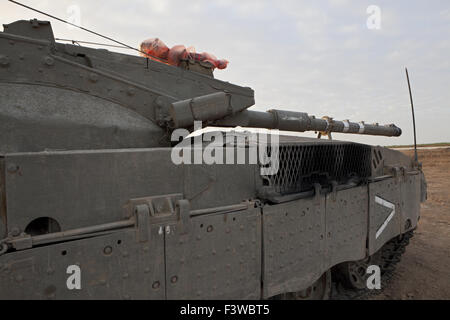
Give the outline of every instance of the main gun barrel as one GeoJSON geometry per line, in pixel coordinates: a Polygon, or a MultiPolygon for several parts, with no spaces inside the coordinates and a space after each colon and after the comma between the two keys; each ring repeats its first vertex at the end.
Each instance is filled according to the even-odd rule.
{"type": "Polygon", "coordinates": [[[277,129],[285,131],[294,131],[298,132],[313,131],[325,133],[329,133],[333,132],[372,135],[385,136],[401,136],[402,130],[393,124],[384,125],[374,124],[367,124],[363,122],[352,122],[348,120],[335,120],[329,117],[317,118],[306,113],[281,110],[277,110],[273,109],[265,112],[246,110],[226,119],[220,120],[216,122],[217,125],[226,126],[258,127],[272,129],[277,129]]]}
{"type": "Polygon", "coordinates": [[[402,130],[393,124],[384,125],[374,124],[367,124],[363,122],[351,122],[348,120],[337,121],[329,117],[317,118],[306,113],[273,109],[266,112],[247,110],[248,106],[234,103],[232,94],[221,92],[211,94],[173,103],[170,110],[172,125],[175,128],[187,128],[192,127],[195,121],[204,121],[214,125],[232,127],[236,126],[275,129],[298,132],[313,131],[319,132],[322,134],[329,134],[333,132],[385,136],[400,136],[402,130]]]}

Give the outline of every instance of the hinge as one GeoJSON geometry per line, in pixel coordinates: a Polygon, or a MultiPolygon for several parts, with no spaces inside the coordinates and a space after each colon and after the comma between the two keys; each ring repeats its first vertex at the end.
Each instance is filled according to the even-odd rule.
{"type": "Polygon", "coordinates": [[[146,197],[135,199],[131,199],[126,207],[127,215],[128,217],[134,213],[137,217],[137,237],[138,241],[146,241],[150,231],[150,225],[159,225],[159,229],[158,234],[161,235],[164,233],[170,233],[172,227],[176,226],[180,230],[181,234],[185,234],[189,232],[190,228],[190,204],[188,200],[184,199],[182,194],[169,194],[167,195],[146,197]]]}

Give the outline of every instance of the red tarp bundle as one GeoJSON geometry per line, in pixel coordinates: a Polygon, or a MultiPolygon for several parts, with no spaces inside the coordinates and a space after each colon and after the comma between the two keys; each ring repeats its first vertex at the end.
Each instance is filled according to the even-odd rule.
{"type": "Polygon", "coordinates": [[[143,53],[141,55],[157,61],[163,62],[171,65],[178,66],[181,60],[191,59],[191,60],[208,62],[212,64],[216,68],[221,69],[225,69],[229,62],[224,59],[218,59],[213,55],[209,53],[205,52],[201,53],[196,53],[194,47],[186,47],[182,45],[176,45],[169,49],[160,39],[156,38],[151,38],[153,39],[148,39],[142,42],[140,48],[143,53]]]}

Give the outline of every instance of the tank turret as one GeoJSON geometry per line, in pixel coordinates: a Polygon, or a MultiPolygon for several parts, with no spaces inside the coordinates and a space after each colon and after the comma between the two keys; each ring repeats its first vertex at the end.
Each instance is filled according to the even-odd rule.
{"type": "Polygon", "coordinates": [[[192,128],[195,121],[203,121],[205,125],[257,127],[293,131],[316,131],[326,134],[337,132],[392,136],[400,136],[401,130],[394,125],[383,126],[334,120],[330,118],[316,118],[305,113],[279,110],[261,112],[246,110],[255,104],[253,90],[212,78],[212,73],[198,72],[186,65],[199,64],[199,70],[205,69],[205,63],[191,60],[177,67],[142,57],[125,55],[112,52],[56,42],[49,22],[34,20],[26,21],[22,20],[4,26],[5,30],[0,36],[2,43],[0,77],[3,94],[1,99],[2,107],[0,115],[0,152],[147,147],[170,146],[170,130],[177,128],[192,128]]]}

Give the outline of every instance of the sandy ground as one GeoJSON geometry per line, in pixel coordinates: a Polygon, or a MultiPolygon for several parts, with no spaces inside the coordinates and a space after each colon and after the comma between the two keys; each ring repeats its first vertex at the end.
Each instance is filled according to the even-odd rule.
{"type": "MultiPolygon", "coordinates": [[[[428,185],[428,200],[421,207],[421,219],[413,237],[401,261],[398,265],[395,273],[387,288],[372,299],[450,299],[450,148],[440,148],[442,149],[418,150],[419,161],[423,163],[423,169],[428,185]]],[[[412,156],[414,151],[405,149],[404,153],[412,156]]]]}

